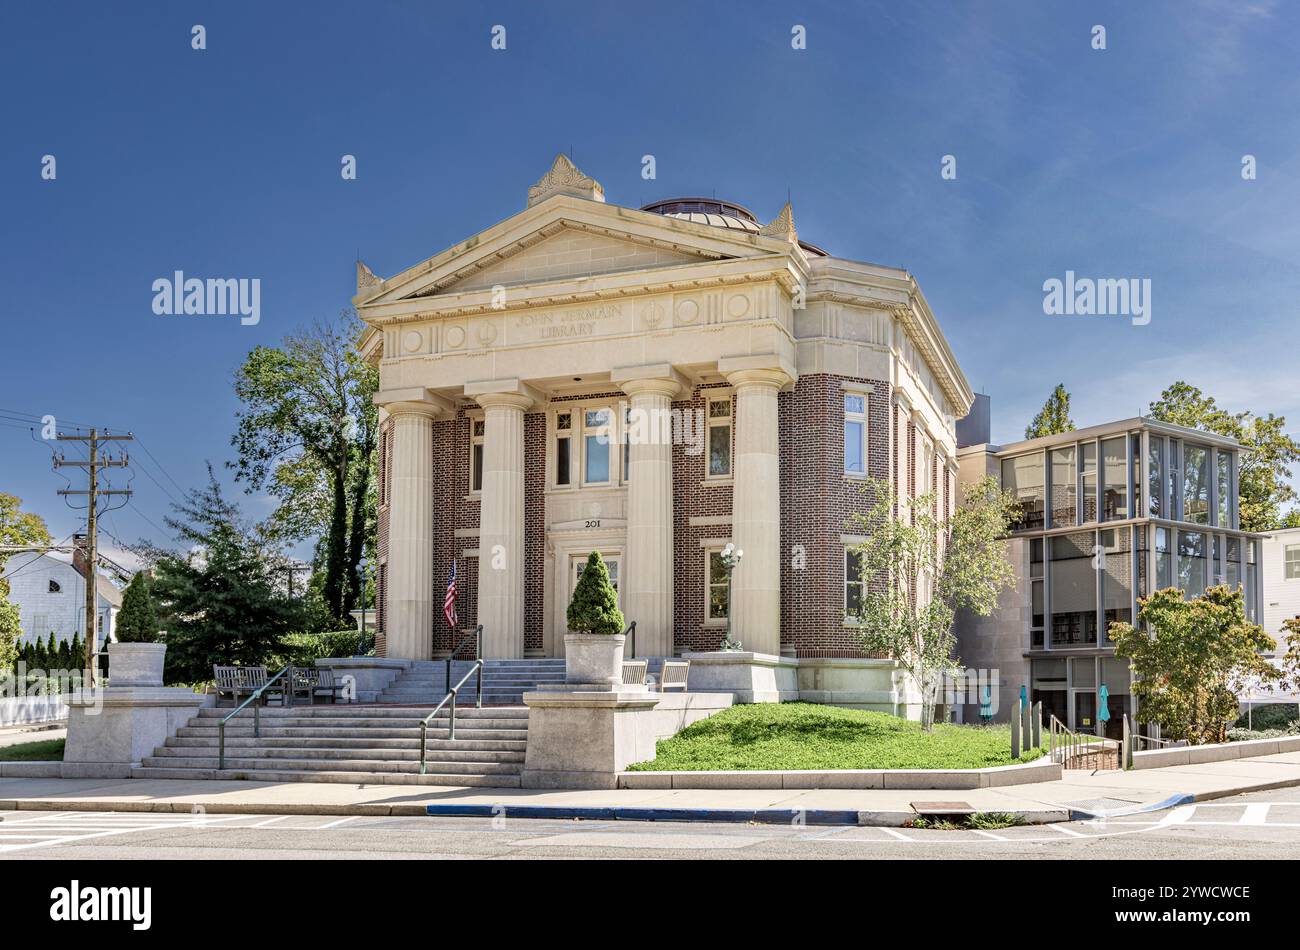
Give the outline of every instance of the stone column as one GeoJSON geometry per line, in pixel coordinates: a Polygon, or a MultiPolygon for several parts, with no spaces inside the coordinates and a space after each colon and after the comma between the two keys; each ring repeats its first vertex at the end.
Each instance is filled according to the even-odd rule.
{"type": "Polygon", "coordinates": [[[479,541],[477,622],[483,625],[483,656],[490,658],[523,658],[524,650],[524,412],[535,400],[517,380],[501,384],[475,384],[466,387],[466,394],[472,396],[485,411],[479,541]]]}
{"type": "Polygon", "coordinates": [[[731,611],[733,637],[748,651],[776,655],[780,654],[780,592],[781,570],[778,420],[778,391],[794,377],[778,364],[754,367],[755,357],[721,361],[720,368],[736,391],[736,422],[731,539],[744,555],[733,576],[731,611]],[[740,365],[728,372],[727,364],[740,365]]]}
{"type": "Polygon", "coordinates": [[[672,657],[673,653],[673,527],[671,399],[683,390],[679,376],[668,366],[617,369],[612,376],[630,398],[629,492],[627,506],[627,531],[624,571],[621,579],[622,609],[628,622],[636,621],[636,653],[640,656],[672,657]]]}
{"type": "Polygon", "coordinates": [[[433,590],[433,554],[432,407],[417,403],[391,403],[386,406],[391,419],[392,461],[387,572],[386,655],[391,658],[423,660],[432,658],[433,590]]]}

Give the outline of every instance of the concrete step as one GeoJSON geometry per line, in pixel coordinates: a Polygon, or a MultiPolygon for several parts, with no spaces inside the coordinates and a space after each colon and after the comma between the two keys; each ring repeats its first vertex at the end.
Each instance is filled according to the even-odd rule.
{"type": "MultiPolygon", "coordinates": [[[[261,727],[278,729],[299,728],[322,730],[374,728],[390,729],[401,728],[418,728],[425,717],[362,717],[325,720],[297,717],[266,718],[261,721],[261,727]]],[[[461,717],[459,708],[457,714],[457,727],[463,725],[477,729],[494,728],[526,728],[527,720],[521,717],[461,717]]],[[[200,717],[189,720],[188,726],[192,728],[220,728],[221,720],[200,717]]],[[[225,724],[227,735],[233,728],[253,728],[254,720],[241,718],[225,724]]],[[[440,724],[445,725],[450,716],[439,715],[430,722],[430,729],[440,724]]]]}
{"type": "MultiPolygon", "coordinates": [[[[226,758],[228,765],[235,767],[234,763],[258,760],[263,764],[255,764],[250,767],[282,767],[300,769],[388,772],[418,769],[420,750],[400,750],[401,756],[389,749],[379,756],[359,754],[358,750],[227,749],[226,758]]],[[[480,774],[496,774],[519,771],[524,760],[523,753],[477,753],[457,751],[428,752],[427,762],[437,762],[438,766],[430,770],[446,773],[466,772],[480,774]]],[[[214,768],[219,758],[216,750],[200,755],[195,752],[210,750],[171,749],[164,747],[144,759],[145,764],[166,767],[214,768]]]]}
{"type": "MultiPolygon", "coordinates": [[[[420,744],[418,736],[400,739],[349,738],[328,735],[310,738],[239,737],[227,735],[226,749],[247,748],[328,749],[364,749],[386,754],[390,751],[419,750],[420,744]]],[[[449,749],[476,752],[523,752],[528,744],[522,740],[474,740],[461,738],[460,728],[456,740],[428,737],[427,748],[432,751],[449,749]]],[[[190,749],[216,749],[219,743],[215,737],[190,737],[174,736],[167,740],[165,748],[190,749]]]]}
{"type": "MultiPolygon", "coordinates": [[[[338,719],[367,718],[399,719],[408,718],[423,719],[431,710],[420,706],[380,705],[343,705],[339,706],[320,706],[270,707],[262,710],[262,720],[293,718],[308,718],[324,722],[338,719]]],[[[527,706],[505,707],[479,710],[471,704],[457,703],[457,718],[485,718],[490,719],[513,718],[526,719],[528,714],[527,706]]],[[[197,718],[219,720],[229,715],[229,710],[205,708],[198,711],[197,718]]],[[[244,710],[231,720],[231,724],[253,720],[254,714],[249,710],[244,710]]]]}
{"type": "MultiPolygon", "coordinates": [[[[419,739],[419,727],[403,729],[369,727],[360,729],[340,727],[327,732],[330,737],[366,739],[419,739]]],[[[527,730],[512,728],[477,728],[457,723],[457,737],[461,739],[485,740],[490,739],[527,741],[527,730]]],[[[293,738],[308,739],[322,736],[322,730],[316,727],[282,728],[264,725],[261,730],[262,738],[293,738]]],[[[187,726],[178,728],[177,735],[181,737],[215,737],[219,734],[216,726],[187,726]]],[[[236,737],[253,737],[253,726],[249,725],[239,727],[231,726],[226,729],[226,740],[236,737]]],[[[448,729],[429,727],[427,735],[430,740],[446,737],[448,729]]]]}
{"type": "Polygon", "coordinates": [[[182,768],[150,766],[132,769],[132,777],[141,779],[218,780],[240,780],[266,782],[313,782],[355,784],[379,784],[466,787],[497,787],[520,788],[519,774],[480,775],[436,773],[424,775],[402,772],[361,772],[247,768],[218,770],[214,768],[182,768]]]}

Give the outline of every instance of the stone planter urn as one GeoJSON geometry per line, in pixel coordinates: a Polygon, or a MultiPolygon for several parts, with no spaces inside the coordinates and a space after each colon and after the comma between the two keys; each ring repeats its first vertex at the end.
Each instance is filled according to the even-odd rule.
{"type": "Polygon", "coordinates": [[[162,687],[163,675],[166,644],[154,643],[124,643],[110,642],[107,648],[109,659],[109,679],[111,687],[162,687]]]}
{"type": "Polygon", "coordinates": [[[566,686],[590,689],[618,690],[622,683],[622,664],[626,637],[622,634],[612,635],[576,633],[566,633],[565,638],[566,686]]]}

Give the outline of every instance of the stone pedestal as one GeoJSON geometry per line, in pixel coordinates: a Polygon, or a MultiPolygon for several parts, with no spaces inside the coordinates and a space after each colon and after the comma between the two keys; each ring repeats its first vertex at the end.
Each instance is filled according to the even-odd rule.
{"type": "Polygon", "coordinates": [[[215,697],[197,694],[186,687],[111,687],[75,692],[70,696],[67,735],[62,777],[129,778],[133,766],[139,766],[143,758],[151,755],[194,716],[199,708],[214,702],[215,697]]]}
{"type": "Polygon", "coordinates": [[[412,661],[379,657],[348,657],[344,658],[325,658],[316,660],[316,666],[332,670],[338,682],[343,683],[346,677],[352,677],[355,691],[354,703],[376,703],[379,694],[399,676],[413,666],[412,661]]]}
{"type": "Polygon", "coordinates": [[[624,688],[610,691],[543,691],[524,693],[523,702],[529,707],[527,752],[521,782],[523,788],[564,789],[610,789],[618,787],[618,775],[631,763],[651,760],[655,757],[657,740],[673,735],[692,723],[729,707],[734,700],[726,693],[661,694],[624,688]]]}
{"type": "Polygon", "coordinates": [[[111,684],[115,687],[162,687],[166,645],[159,643],[114,642],[107,645],[111,684]]]}
{"type": "Polygon", "coordinates": [[[688,688],[692,691],[726,692],[731,694],[737,703],[750,703],[792,701],[799,699],[799,687],[797,675],[798,661],[792,658],[747,651],[714,651],[683,654],[683,658],[690,660],[688,688]]]}

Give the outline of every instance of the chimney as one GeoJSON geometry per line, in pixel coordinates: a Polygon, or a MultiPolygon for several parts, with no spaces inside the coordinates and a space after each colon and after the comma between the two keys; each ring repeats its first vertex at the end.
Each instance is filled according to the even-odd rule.
{"type": "Polygon", "coordinates": [[[958,448],[989,443],[991,439],[991,400],[987,394],[976,393],[969,414],[956,422],[956,438],[958,448]]]}
{"type": "Polygon", "coordinates": [[[72,539],[73,543],[73,564],[75,569],[85,578],[89,578],[93,576],[93,572],[87,572],[87,565],[86,546],[87,538],[85,534],[74,534],[72,539]]]}

